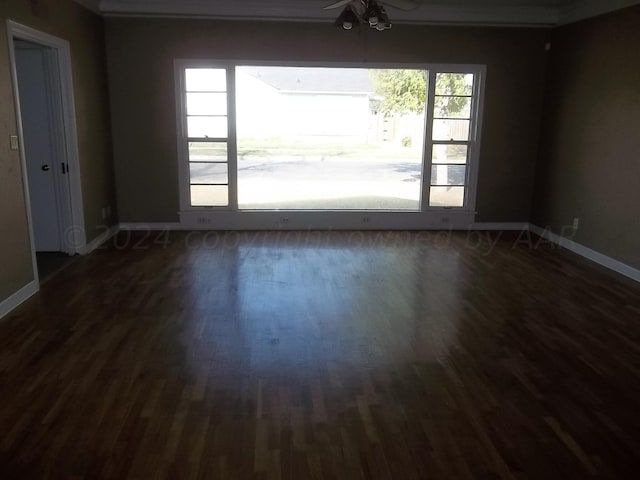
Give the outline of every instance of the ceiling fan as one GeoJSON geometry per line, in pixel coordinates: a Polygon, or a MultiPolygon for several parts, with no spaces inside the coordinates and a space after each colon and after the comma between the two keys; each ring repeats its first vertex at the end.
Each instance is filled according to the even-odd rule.
{"type": "Polygon", "coordinates": [[[335,25],[342,26],[345,30],[349,30],[361,23],[367,24],[371,27],[379,31],[390,29],[392,25],[386,12],[385,5],[404,10],[411,10],[417,8],[421,3],[417,0],[340,0],[323,8],[326,10],[344,7],[341,13],[335,21],[335,25]]]}

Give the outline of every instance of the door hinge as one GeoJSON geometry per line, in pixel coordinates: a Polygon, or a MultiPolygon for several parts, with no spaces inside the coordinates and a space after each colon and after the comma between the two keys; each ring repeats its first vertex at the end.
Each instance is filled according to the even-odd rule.
{"type": "Polygon", "coordinates": [[[63,162],[64,163],[61,163],[62,170],[62,174],[64,174],[68,173],[69,169],[67,164],[63,162]]]}

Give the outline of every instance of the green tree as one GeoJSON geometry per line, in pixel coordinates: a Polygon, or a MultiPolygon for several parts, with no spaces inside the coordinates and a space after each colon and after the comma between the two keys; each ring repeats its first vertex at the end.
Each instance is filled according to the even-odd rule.
{"type": "Polygon", "coordinates": [[[380,105],[380,112],[386,115],[397,114],[403,114],[411,112],[420,113],[424,110],[426,94],[426,85],[425,72],[420,70],[400,69],[387,69],[383,70],[370,70],[370,75],[376,94],[382,97],[380,105]]]}
{"type": "Polygon", "coordinates": [[[435,90],[436,96],[434,103],[435,115],[445,117],[453,116],[461,112],[464,108],[470,104],[470,98],[467,96],[471,94],[471,85],[467,84],[465,74],[455,73],[438,73],[436,76],[436,86],[435,90]]]}
{"type": "MultiPolygon", "coordinates": [[[[370,75],[376,94],[382,98],[380,105],[380,112],[386,115],[413,113],[422,113],[425,107],[426,99],[427,71],[410,69],[386,69],[382,70],[372,69],[370,75]]],[[[470,87],[465,83],[465,74],[447,73],[439,73],[436,77],[436,93],[437,99],[435,103],[436,115],[441,116],[449,116],[460,112],[468,103],[468,98],[459,95],[470,95],[470,87]]]]}

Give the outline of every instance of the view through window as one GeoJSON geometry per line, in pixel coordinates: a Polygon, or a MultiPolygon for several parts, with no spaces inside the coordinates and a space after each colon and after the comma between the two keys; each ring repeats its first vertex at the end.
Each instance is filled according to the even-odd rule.
{"type": "Polygon", "coordinates": [[[439,73],[435,73],[435,81],[432,131],[432,145],[429,206],[438,206],[463,207],[468,178],[467,171],[472,110],[474,75],[462,73],[439,73]]]}
{"type": "Polygon", "coordinates": [[[185,71],[185,106],[188,147],[189,185],[190,205],[195,206],[225,206],[229,205],[227,138],[228,134],[226,69],[188,68],[185,71]]]}
{"type": "Polygon", "coordinates": [[[450,70],[274,66],[190,65],[186,60],[180,70],[182,142],[181,147],[181,205],[185,208],[217,208],[231,210],[341,210],[421,211],[434,207],[468,208],[474,205],[468,198],[475,181],[472,174],[478,115],[478,68],[455,67],[450,70]]]}
{"type": "Polygon", "coordinates": [[[379,70],[358,68],[273,67],[236,67],[238,207],[243,209],[374,210],[420,210],[425,121],[426,72],[421,70],[379,70]],[[392,94],[401,89],[401,95],[392,94]]]}

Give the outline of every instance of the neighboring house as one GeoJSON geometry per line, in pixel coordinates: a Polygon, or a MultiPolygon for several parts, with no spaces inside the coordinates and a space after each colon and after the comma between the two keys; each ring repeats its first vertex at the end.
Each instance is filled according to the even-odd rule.
{"type": "Polygon", "coordinates": [[[360,68],[316,68],[251,66],[237,68],[236,73],[238,136],[248,138],[283,138],[292,141],[299,141],[313,137],[314,141],[350,143],[372,143],[385,142],[401,145],[421,145],[425,126],[423,114],[395,115],[387,118],[376,112],[374,106],[380,99],[375,93],[368,69],[360,68]]]}
{"type": "Polygon", "coordinates": [[[317,140],[363,143],[370,140],[372,130],[377,124],[370,105],[375,93],[367,69],[347,68],[343,69],[283,67],[239,67],[236,74],[238,131],[238,137],[266,138],[275,136],[292,140],[301,140],[311,137],[317,140]]]}

